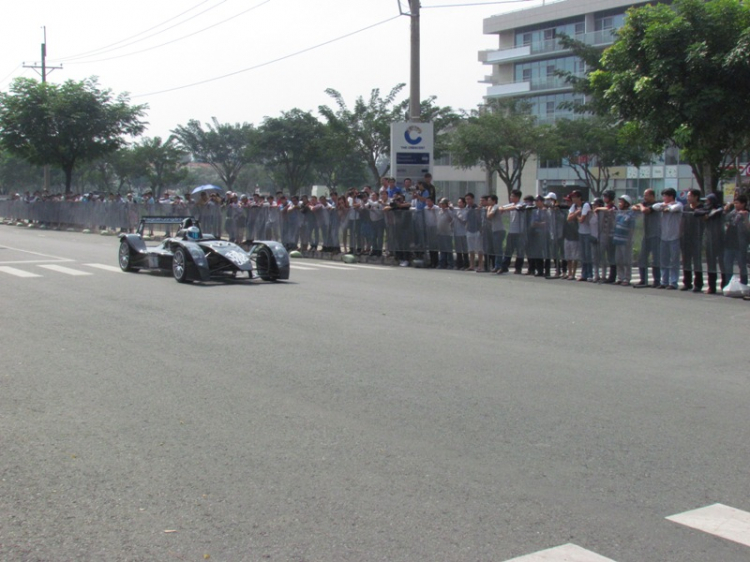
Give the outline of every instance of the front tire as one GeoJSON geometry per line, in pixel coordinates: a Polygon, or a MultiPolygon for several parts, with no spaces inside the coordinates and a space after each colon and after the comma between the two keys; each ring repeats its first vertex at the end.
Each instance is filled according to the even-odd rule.
{"type": "Polygon", "coordinates": [[[178,248],[174,253],[172,265],[172,272],[175,279],[178,283],[184,283],[188,282],[188,259],[185,250],[182,248],[178,248]]]}
{"type": "Polygon", "coordinates": [[[123,239],[119,247],[118,256],[118,262],[120,267],[122,271],[127,272],[134,272],[138,270],[132,266],[131,251],[129,244],[123,239]]]}

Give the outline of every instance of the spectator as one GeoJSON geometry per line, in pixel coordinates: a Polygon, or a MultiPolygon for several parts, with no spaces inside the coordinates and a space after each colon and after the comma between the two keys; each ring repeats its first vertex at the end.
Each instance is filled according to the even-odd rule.
{"type": "Polygon", "coordinates": [[[473,193],[467,193],[465,197],[467,213],[466,232],[468,255],[469,253],[469,270],[480,272],[484,272],[484,256],[482,248],[480,215],[481,211],[474,202],[474,197],[473,193]]]}
{"type": "Polygon", "coordinates": [[[589,223],[591,210],[590,204],[583,201],[581,192],[575,189],[570,195],[572,204],[569,211],[568,220],[577,222],[578,226],[578,240],[580,261],[582,262],[581,271],[581,277],[576,280],[580,281],[586,281],[590,278],[593,278],[590,229],[589,223]]]}
{"type": "Polygon", "coordinates": [[[680,249],[680,234],[683,205],[676,198],[676,191],[672,188],[668,188],[661,191],[663,201],[652,206],[653,210],[661,214],[660,225],[660,251],[662,275],[660,288],[675,290],[678,288],[680,249]]]}
{"type": "Polygon", "coordinates": [[[701,191],[697,189],[690,189],[687,198],[688,206],[683,209],[682,221],[681,248],[683,267],[683,284],[682,291],[692,290],[697,293],[702,292],[703,283],[702,260],[702,248],[705,223],[700,214],[695,214],[700,208],[701,191]]]}
{"type": "Polygon", "coordinates": [[[545,205],[545,199],[541,196],[537,196],[535,200],[535,206],[530,215],[530,222],[528,231],[527,252],[529,264],[528,274],[540,277],[550,274],[550,263],[547,252],[548,248],[549,226],[549,212],[545,205]]]}
{"type": "MultiPolygon", "coordinates": [[[[744,285],[748,285],[747,260],[748,232],[748,197],[744,194],[737,194],[733,202],[733,209],[726,214],[725,225],[725,237],[724,254],[726,275],[731,277],[735,263],[737,263],[740,281],[744,285]]],[[[722,285],[722,289],[726,287],[727,283],[722,285]]]]}
{"type": "Polygon", "coordinates": [[[521,212],[524,206],[521,202],[522,193],[518,188],[511,191],[509,198],[511,203],[500,208],[501,212],[510,214],[509,225],[502,269],[497,273],[500,274],[508,272],[513,255],[515,254],[516,258],[514,266],[514,273],[521,274],[523,265],[522,236],[524,231],[523,216],[521,212]]]}
{"type": "Polygon", "coordinates": [[[437,212],[437,230],[439,257],[439,263],[438,268],[443,269],[454,269],[453,248],[453,230],[452,226],[454,219],[454,213],[447,198],[442,198],[439,204],[439,208],[437,212]]]}
{"type": "Polygon", "coordinates": [[[655,193],[653,189],[648,189],[644,192],[642,203],[634,206],[632,210],[642,213],[644,218],[644,229],[639,256],[639,270],[640,282],[633,286],[637,288],[649,287],[648,277],[649,256],[651,259],[653,284],[649,286],[657,289],[661,283],[660,236],[660,218],[658,213],[654,212],[653,207],[656,203],[655,193]]]}
{"type": "Polygon", "coordinates": [[[631,281],[632,267],[632,255],[633,237],[635,220],[633,211],[630,209],[632,201],[628,195],[621,195],[618,201],[618,210],[614,215],[615,221],[612,236],[612,243],[615,249],[615,254],[614,259],[617,266],[617,276],[616,281],[624,286],[629,286],[631,281]]]}
{"type": "Polygon", "coordinates": [[[467,225],[469,210],[468,212],[466,201],[464,197],[460,197],[457,201],[457,207],[454,211],[453,216],[453,228],[454,242],[456,254],[456,269],[463,270],[468,270],[470,265],[468,252],[466,224],[467,225]]]}
{"type": "Polygon", "coordinates": [[[704,227],[706,247],[707,281],[707,287],[706,294],[717,294],[717,279],[720,271],[722,278],[722,288],[727,282],[725,267],[723,256],[724,248],[723,217],[723,207],[717,195],[712,193],[707,196],[703,207],[693,212],[704,221],[704,227]]]}
{"type": "Polygon", "coordinates": [[[493,254],[488,256],[488,262],[491,262],[491,272],[496,273],[503,269],[503,250],[506,233],[501,210],[499,204],[497,195],[493,194],[489,196],[490,203],[487,208],[487,220],[490,226],[493,254]]]}
{"type": "Polygon", "coordinates": [[[562,277],[571,281],[576,279],[577,268],[581,258],[581,254],[578,230],[579,228],[578,215],[572,205],[572,199],[569,194],[565,199],[566,203],[571,203],[567,216],[563,231],[564,243],[564,255],[567,265],[567,274],[562,277]]]}

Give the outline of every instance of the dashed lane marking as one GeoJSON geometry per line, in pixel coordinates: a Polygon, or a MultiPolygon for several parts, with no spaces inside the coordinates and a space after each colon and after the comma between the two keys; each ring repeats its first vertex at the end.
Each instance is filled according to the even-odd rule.
{"type": "Polygon", "coordinates": [[[311,271],[315,271],[318,269],[314,267],[303,266],[292,264],[291,267],[296,270],[311,271]]]}
{"type": "Polygon", "coordinates": [[[78,270],[62,266],[48,264],[50,265],[39,265],[38,267],[65,274],[73,276],[85,276],[92,275],[92,273],[78,270]]]}
{"type": "Polygon", "coordinates": [[[17,277],[26,278],[43,277],[37,274],[22,270],[13,267],[5,266],[0,266],[0,272],[6,273],[17,277]]]}
{"type": "Polygon", "coordinates": [[[670,516],[665,519],[679,524],[750,547],[750,513],[718,503],[712,505],[670,516]]]}
{"type": "Polygon", "coordinates": [[[118,267],[104,264],[90,263],[84,264],[85,266],[107,271],[118,273],[125,273],[118,267]]]}
{"type": "Polygon", "coordinates": [[[506,562],[614,562],[612,559],[604,557],[571,543],[541,551],[509,560],[506,562]]]}

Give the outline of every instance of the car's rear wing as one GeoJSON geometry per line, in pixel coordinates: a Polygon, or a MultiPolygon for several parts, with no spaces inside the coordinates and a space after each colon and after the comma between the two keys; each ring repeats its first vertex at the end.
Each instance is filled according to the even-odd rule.
{"type": "Polygon", "coordinates": [[[192,216],[143,216],[140,220],[139,226],[137,230],[138,234],[142,235],[146,226],[152,227],[154,225],[178,225],[182,226],[186,221],[190,221],[187,224],[191,226],[200,226],[199,220],[192,216]]]}

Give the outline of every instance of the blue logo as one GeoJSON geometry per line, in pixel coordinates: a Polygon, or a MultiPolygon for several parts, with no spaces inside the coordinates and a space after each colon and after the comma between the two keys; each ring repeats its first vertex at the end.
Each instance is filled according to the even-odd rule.
{"type": "Polygon", "coordinates": [[[421,129],[415,126],[412,126],[407,129],[405,133],[405,141],[411,145],[416,145],[420,144],[423,140],[421,136],[421,129]],[[418,136],[414,140],[411,135],[412,131],[415,131],[418,136]]]}

